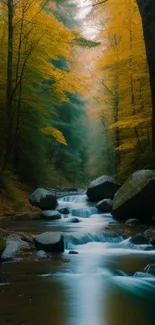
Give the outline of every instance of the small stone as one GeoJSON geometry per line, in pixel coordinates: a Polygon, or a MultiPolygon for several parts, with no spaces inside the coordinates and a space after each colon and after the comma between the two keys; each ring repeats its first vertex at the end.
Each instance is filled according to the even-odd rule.
{"type": "Polygon", "coordinates": [[[69,251],[69,254],[73,255],[77,255],[79,253],[76,251],[69,251]]]}
{"type": "Polygon", "coordinates": [[[73,218],[69,220],[69,222],[74,223],[80,223],[81,221],[77,218],[73,218]]]}
{"type": "Polygon", "coordinates": [[[41,215],[41,218],[52,220],[56,220],[61,219],[61,214],[57,211],[45,210],[47,211],[43,211],[41,215]]]}
{"type": "Polygon", "coordinates": [[[67,208],[60,208],[62,209],[57,209],[58,212],[62,214],[67,215],[69,214],[69,209],[67,208]]]}
{"type": "Polygon", "coordinates": [[[48,257],[46,253],[44,252],[46,251],[41,250],[37,252],[36,255],[41,258],[47,258],[48,257]]]}

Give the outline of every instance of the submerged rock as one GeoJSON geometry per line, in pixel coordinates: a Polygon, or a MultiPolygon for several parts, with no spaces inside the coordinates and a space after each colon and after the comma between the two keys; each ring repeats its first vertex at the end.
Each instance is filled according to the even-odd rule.
{"type": "Polygon", "coordinates": [[[32,193],[29,199],[30,204],[33,206],[39,207],[40,209],[44,211],[45,210],[54,210],[56,208],[57,204],[57,200],[55,195],[48,190],[47,190],[43,188],[38,188],[37,190],[32,193]]]}
{"type": "Polygon", "coordinates": [[[90,201],[94,201],[97,202],[104,199],[113,199],[113,197],[116,192],[120,187],[121,186],[115,179],[110,176],[101,176],[101,177],[91,182],[86,193],[90,201]]]}
{"type": "Polygon", "coordinates": [[[69,209],[65,207],[66,208],[63,208],[57,209],[58,212],[62,214],[67,215],[70,213],[69,209]]]}
{"type": "Polygon", "coordinates": [[[138,233],[140,234],[136,234],[131,237],[130,240],[131,243],[139,245],[144,244],[149,244],[149,242],[147,238],[142,234],[138,233]]]}
{"type": "Polygon", "coordinates": [[[146,277],[144,278],[150,278],[150,274],[149,273],[141,272],[136,272],[134,275],[134,277],[138,277],[142,278],[146,277]]]}
{"type": "Polygon", "coordinates": [[[110,199],[105,199],[100,201],[96,204],[96,208],[100,209],[101,210],[105,213],[110,213],[112,210],[112,200],[110,199]]]}
{"type": "Polygon", "coordinates": [[[144,270],[145,272],[150,274],[155,275],[155,264],[148,264],[145,268],[144,270]]]}
{"type": "Polygon", "coordinates": [[[125,222],[125,226],[130,227],[134,227],[142,225],[141,224],[140,220],[135,218],[131,218],[129,219],[125,222]]]}
{"type": "Polygon", "coordinates": [[[69,220],[69,222],[74,223],[80,223],[82,221],[77,218],[73,218],[69,220]]]}
{"type": "Polygon", "coordinates": [[[73,255],[77,255],[79,253],[76,251],[69,251],[69,254],[73,255]]]}
{"type": "Polygon", "coordinates": [[[56,220],[61,219],[61,215],[58,211],[54,211],[48,210],[47,211],[43,211],[41,215],[41,218],[45,219],[56,220]]]}
{"type": "Polygon", "coordinates": [[[64,239],[62,234],[58,232],[47,232],[36,236],[34,240],[35,245],[38,250],[43,250],[47,252],[55,252],[57,253],[64,252],[64,239]]]}
{"type": "Polygon", "coordinates": [[[133,214],[137,218],[143,222],[148,223],[152,220],[152,216],[155,215],[155,202],[154,198],[155,188],[155,171],[151,170],[143,170],[135,172],[131,175],[120,189],[116,193],[113,200],[113,206],[112,215],[116,218],[123,220],[127,220],[128,218],[132,218],[133,214]]]}

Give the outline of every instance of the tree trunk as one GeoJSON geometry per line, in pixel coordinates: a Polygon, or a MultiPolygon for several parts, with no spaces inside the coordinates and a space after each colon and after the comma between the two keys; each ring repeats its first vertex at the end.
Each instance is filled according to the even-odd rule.
{"type": "Polygon", "coordinates": [[[13,0],[8,0],[8,54],[7,73],[7,81],[6,100],[6,104],[8,119],[8,136],[7,147],[8,151],[10,149],[10,145],[12,134],[12,109],[13,111],[12,102],[12,69],[13,51],[13,28],[12,24],[13,16],[13,0]]]}
{"type": "Polygon", "coordinates": [[[6,137],[5,143],[4,150],[2,165],[0,171],[0,175],[1,177],[6,168],[11,148],[12,133],[13,115],[12,94],[12,70],[13,50],[13,0],[8,0],[8,48],[7,69],[7,75],[6,96],[6,133],[5,137],[6,137]]]}
{"type": "Polygon", "coordinates": [[[142,19],[144,36],[146,47],[146,52],[148,61],[150,76],[150,83],[152,95],[152,147],[154,151],[155,149],[155,0],[136,0],[138,5],[139,9],[142,19]]]}

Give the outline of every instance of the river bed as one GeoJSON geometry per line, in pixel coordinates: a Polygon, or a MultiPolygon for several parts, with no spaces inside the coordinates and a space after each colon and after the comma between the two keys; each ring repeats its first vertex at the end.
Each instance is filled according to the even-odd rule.
{"type": "Polygon", "coordinates": [[[155,325],[155,277],[150,275],[146,278],[141,275],[134,276],[134,272],[142,272],[148,263],[155,263],[155,251],[146,251],[146,245],[133,245],[128,240],[116,234],[110,233],[105,233],[100,231],[103,226],[115,221],[112,218],[110,214],[101,214],[98,210],[88,203],[85,195],[78,196],[66,197],[59,200],[60,207],[68,207],[70,210],[70,215],[54,222],[38,220],[24,221],[2,221],[0,226],[12,230],[39,233],[45,231],[60,231],[64,234],[65,240],[65,252],[62,256],[62,260],[56,257],[49,261],[41,260],[32,261],[28,259],[23,259],[17,262],[9,262],[1,264],[0,269],[0,325],[120,325],[155,325]],[[70,223],[71,217],[77,217],[81,222],[76,224],[70,223]],[[76,255],[68,255],[69,250],[74,250],[79,253],[76,255]]]}

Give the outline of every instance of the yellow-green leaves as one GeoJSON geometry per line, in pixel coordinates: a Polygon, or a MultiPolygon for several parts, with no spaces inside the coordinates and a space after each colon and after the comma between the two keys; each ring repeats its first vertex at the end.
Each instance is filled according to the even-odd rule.
{"type": "Polygon", "coordinates": [[[67,146],[67,143],[62,133],[62,132],[55,128],[51,126],[46,126],[45,128],[41,129],[42,132],[47,135],[51,135],[56,141],[57,142],[66,146],[67,146]]]}

